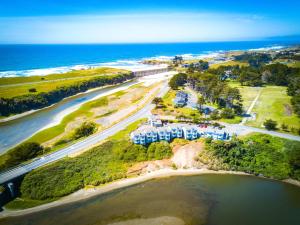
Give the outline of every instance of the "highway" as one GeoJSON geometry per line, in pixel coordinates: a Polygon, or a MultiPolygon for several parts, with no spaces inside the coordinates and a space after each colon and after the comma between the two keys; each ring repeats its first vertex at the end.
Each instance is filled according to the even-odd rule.
{"type": "MultiPolygon", "coordinates": [[[[33,161],[29,163],[18,166],[4,172],[0,173],[0,184],[8,181],[25,174],[35,169],[45,165],[63,158],[71,154],[73,154],[89,147],[93,146],[99,142],[104,140],[109,137],[124,129],[129,125],[134,122],[142,118],[144,118],[151,114],[151,111],[154,107],[154,105],[148,102],[145,106],[134,114],[128,117],[109,128],[103,131],[90,136],[85,139],[74,144],[52,153],[48,154],[33,161]]],[[[167,82],[165,82],[156,97],[161,97],[165,95],[169,89],[167,82]]]]}

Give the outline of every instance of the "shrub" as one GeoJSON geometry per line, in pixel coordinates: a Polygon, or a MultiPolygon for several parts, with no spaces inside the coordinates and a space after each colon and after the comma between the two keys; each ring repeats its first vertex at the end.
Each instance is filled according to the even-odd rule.
{"type": "Polygon", "coordinates": [[[210,119],[215,120],[220,119],[219,113],[218,110],[214,110],[210,115],[210,119]]]}
{"type": "Polygon", "coordinates": [[[44,149],[39,143],[31,142],[26,142],[22,144],[9,151],[7,155],[7,159],[5,163],[5,165],[1,165],[2,169],[17,165],[21,162],[28,161],[26,160],[32,159],[44,153],[44,152],[49,149],[44,149]]]}
{"type": "Polygon", "coordinates": [[[31,88],[27,90],[30,92],[37,92],[36,88],[31,88]]]}
{"type": "Polygon", "coordinates": [[[144,161],[148,159],[160,159],[168,157],[172,154],[170,146],[167,142],[152,143],[148,148],[140,145],[135,145],[128,140],[119,140],[117,141],[108,141],[74,158],[66,158],[42,168],[32,171],[26,175],[21,185],[21,193],[23,198],[41,200],[57,198],[71,193],[87,185],[98,185],[113,181],[114,180],[126,177],[127,168],[131,163],[139,161],[144,161]]]}
{"type": "Polygon", "coordinates": [[[227,119],[233,119],[235,116],[235,114],[233,110],[228,108],[224,108],[226,109],[223,109],[221,113],[221,117],[227,119]]]}
{"type": "Polygon", "coordinates": [[[266,120],[263,124],[267,130],[276,130],[277,128],[277,122],[270,119],[266,120]]]}
{"type": "Polygon", "coordinates": [[[74,135],[73,134],[74,139],[79,139],[79,138],[88,136],[94,133],[95,132],[96,132],[97,127],[95,123],[93,122],[84,122],[80,127],[76,129],[74,135]]]}
{"type": "Polygon", "coordinates": [[[148,148],[148,159],[154,159],[158,160],[169,157],[172,155],[172,151],[170,146],[168,142],[163,141],[161,142],[155,142],[150,144],[148,148]]]}

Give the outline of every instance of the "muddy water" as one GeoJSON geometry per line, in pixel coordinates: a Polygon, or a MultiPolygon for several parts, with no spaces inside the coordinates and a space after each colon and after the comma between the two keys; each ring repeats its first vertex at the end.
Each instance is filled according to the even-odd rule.
{"type": "Polygon", "coordinates": [[[11,225],[98,225],[106,224],[123,225],[153,224],[180,225],[186,224],[195,225],[201,224],[214,225],[266,225],[270,224],[275,225],[299,225],[300,217],[300,188],[292,185],[274,181],[252,177],[245,176],[225,175],[202,175],[200,176],[176,177],[154,180],[115,191],[102,195],[74,203],[23,216],[8,218],[0,220],[0,224],[11,225]]]}

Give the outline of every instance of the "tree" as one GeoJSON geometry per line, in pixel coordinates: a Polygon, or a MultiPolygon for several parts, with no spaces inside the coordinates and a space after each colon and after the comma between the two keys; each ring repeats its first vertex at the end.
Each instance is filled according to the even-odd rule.
{"type": "Polygon", "coordinates": [[[173,64],[178,65],[178,64],[182,64],[183,60],[183,57],[181,56],[175,56],[172,61],[173,61],[173,64]]]}
{"type": "Polygon", "coordinates": [[[203,96],[199,96],[201,97],[198,97],[197,103],[199,107],[200,110],[205,103],[205,100],[203,96]]]}
{"type": "Polygon", "coordinates": [[[162,98],[158,97],[155,97],[152,101],[152,103],[156,105],[156,106],[163,102],[162,98]]]}
{"type": "Polygon", "coordinates": [[[155,97],[152,101],[152,103],[156,105],[156,108],[161,108],[165,107],[163,103],[163,102],[162,98],[158,97],[155,97]]]}
{"type": "Polygon", "coordinates": [[[198,63],[198,64],[197,68],[201,71],[207,70],[209,67],[209,65],[207,61],[200,60],[198,63]]]}
{"type": "Polygon", "coordinates": [[[267,130],[276,130],[277,128],[277,122],[270,119],[266,120],[263,124],[267,130]]]}
{"type": "Polygon", "coordinates": [[[179,74],[174,75],[169,82],[169,86],[174,90],[178,89],[179,86],[183,86],[187,81],[187,74],[183,73],[179,73],[179,74]]]}

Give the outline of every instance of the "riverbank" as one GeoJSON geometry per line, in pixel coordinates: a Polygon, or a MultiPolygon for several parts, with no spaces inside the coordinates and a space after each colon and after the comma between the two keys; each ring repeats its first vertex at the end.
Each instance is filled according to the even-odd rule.
{"type": "MultiPolygon", "coordinates": [[[[81,200],[90,198],[97,195],[104,194],[111,191],[145,182],[153,179],[157,179],[170,177],[175,176],[191,176],[195,175],[216,174],[222,175],[223,174],[228,174],[248,176],[254,176],[243,172],[231,171],[225,171],[221,170],[219,171],[215,171],[203,168],[201,169],[176,169],[166,168],[144,174],[136,177],[132,177],[115,181],[98,187],[83,189],[80,190],[62,198],[56,201],[31,208],[27,209],[19,210],[10,210],[4,209],[0,214],[0,218],[19,216],[28,214],[67,204],[76,202],[81,200]]],[[[283,182],[295,185],[300,187],[300,182],[292,179],[283,180],[283,182]]],[[[261,177],[264,179],[268,179],[270,178],[261,177]]]]}
{"type": "Polygon", "coordinates": [[[128,178],[119,180],[97,187],[92,188],[82,189],[60,199],[56,201],[31,208],[27,209],[19,210],[10,210],[4,209],[0,214],[0,218],[15,216],[19,216],[41,211],[58,206],[71,203],[90,198],[97,195],[104,194],[111,191],[130,186],[147,181],[154,179],[164,178],[174,176],[189,176],[207,174],[226,174],[245,175],[249,176],[251,175],[243,172],[227,171],[216,171],[205,169],[176,169],[167,168],[158,170],[142,175],[135,177],[128,178]]]}
{"type": "MultiPolygon", "coordinates": [[[[76,94],[62,99],[60,102],[58,102],[46,107],[34,110],[32,110],[22,113],[11,116],[4,118],[0,119],[0,124],[22,118],[37,112],[40,111],[53,107],[63,101],[70,99],[93,92],[108,88],[125,84],[135,81],[137,79],[131,79],[119,84],[113,85],[108,85],[91,89],[87,90],[87,91],[76,94]]],[[[73,111],[67,112],[59,116],[62,120],[61,116],[63,116],[63,117],[71,112],[75,111],[77,109],[73,109],[73,111]]],[[[133,84],[127,87],[127,88],[133,85],[141,83],[142,82],[136,82],[138,83],[133,83],[133,84]]],[[[116,92],[122,90],[124,89],[122,89],[118,90],[116,87],[116,92]]],[[[77,106],[79,107],[83,104],[86,102],[84,102],[77,106]]],[[[54,124],[49,124],[52,126],[57,125],[53,123],[54,124]]],[[[93,99],[97,98],[101,97],[102,96],[98,96],[93,99]]],[[[91,101],[94,99],[89,100],[91,101]]],[[[44,129],[46,128],[41,128],[44,129]]]]}

